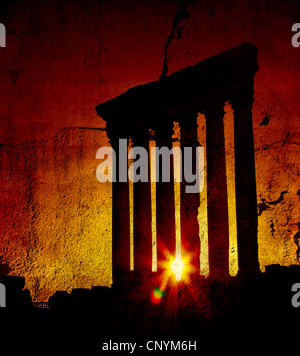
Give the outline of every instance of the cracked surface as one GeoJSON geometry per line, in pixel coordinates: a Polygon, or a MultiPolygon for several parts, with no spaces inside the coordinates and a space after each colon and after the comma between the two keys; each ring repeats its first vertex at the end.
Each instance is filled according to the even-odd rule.
{"type": "Polygon", "coordinates": [[[187,4],[196,1],[194,0],[177,0],[177,11],[175,16],[173,20],[172,29],[171,33],[168,37],[165,44],[164,49],[164,53],[163,66],[161,74],[160,79],[163,79],[168,73],[168,59],[169,55],[168,50],[170,45],[172,41],[176,38],[179,40],[181,37],[182,30],[183,29],[179,28],[179,24],[183,21],[181,20],[187,19],[191,16],[186,6],[187,4]]]}

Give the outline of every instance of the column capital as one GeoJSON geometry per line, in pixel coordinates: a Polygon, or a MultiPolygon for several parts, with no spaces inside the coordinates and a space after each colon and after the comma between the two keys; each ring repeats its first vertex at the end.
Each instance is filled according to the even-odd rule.
{"type": "Polygon", "coordinates": [[[240,105],[244,106],[247,105],[247,106],[251,105],[251,107],[254,100],[254,84],[253,79],[252,77],[249,81],[248,86],[245,82],[243,86],[244,87],[239,87],[237,91],[237,89],[233,90],[233,91],[230,96],[230,102],[233,108],[234,107],[240,105]]]}
{"type": "Polygon", "coordinates": [[[205,106],[205,107],[203,111],[204,115],[209,115],[213,113],[219,113],[217,114],[223,113],[224,115],[224,109],[225,101],[223,100],[217,100],[212,102],[211,102],[205,106]]]}
{"type": "Polygon", "coordinates": [[[155,133],[155,136],[156,140],[166,140],[170,139],[171,140],[173,133],[173,122],[176,120],[171,120],[167,118],[163,118],[162,116],[160,124],[159,122],[159,125],[155,125],[154,129],[155,133]]]}
{"type": "Polygon", "coordinates": [[[148,129],[144,128],[146,129],[136,132],[132,133],[131,136],[130,136],[133,142],[133,145],[138,146],[136,145],[147,146],[144,148],[148,147],[150,138],[150,133],[149,129],[148,129]]]}

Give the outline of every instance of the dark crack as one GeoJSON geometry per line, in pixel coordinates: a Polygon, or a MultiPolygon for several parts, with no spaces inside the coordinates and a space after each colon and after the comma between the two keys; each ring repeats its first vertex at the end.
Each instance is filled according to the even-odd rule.
{"type": "Polygon", "coordinates": [[[74,129],[87,130],[91,130],[102,131],[106,131],[106,129],[105,128],[89,127],[83,127],[77,126],[79,127],[69,127],[70,129],[74,129]]]}
{"type": "Polygon", "coordinates": [[[297,247],[296,256],[297,261],[300,262],[300,222],[298,222],[298,231],[293,237],[294,242],[297,247]]]}
{"type": "Polygon", "coordinates": [[[284,195],[288,193],[288,191],[284,191],[280,193],[280,197],[276,200],[274,201],[266,202],[266,199],[262,198],[261,201],[262,202],[258,204],[258,216],[259,216],[265,211],[270,209],[270,206],[276,205],[281,203],[284,199],[284,195]]]}
{"type": "Polygon", "coordinates": [[[260,126],[267,126],[270,122],[270,118],[266,115],[265,115],[261,123],[260,122],[260,126]]]}
{"type": "Polygon", "coordinates": [[[175,38],[175,34],[179,40],[181,37],[182,32],[183,31],[178,28],[179,23],[184,19],[185,19],[189,18],[190,14],[186,8],[186,5],[195,1],[196,0],[177,0],[177,11],[175,16],[173,20],[172,30],[166,41],[164,49],[164,57],[163,66],[160,78],[160,80],[165,78],[168,72],[168,49],[172,41],[175,38]]]}
{"type": "Polygon", "coordinates": [[[265,199],[261,199],[261,203],[258,204],[258,216],[259,216],[265,211],[270,209],[269,205],[266,202],[265,204],[265,199]]]}
{"type": "Polygon", "coordinates": [[[274,238],[275,229],[274,228],[274,224],[272,220],[270,225],[271,231],[271,233],[274,238]]]}
{"type": "Polygon", "coordinates": [[[294,141],[289,141],[288,144],[295,145],[300,145],[300,142],[294,141]]]}
{"type": "Polygon", "coordinates": [[[284,140],[283,141],[281,148],[285,145],[290,135],[290,132],[288,132],[284,140]]]}
{"type": "Polygon", "coordinates": [[[288,132],[285,138],[281,140],[276,141],[269,144],[264,145],[256,148],[255,151],[256,152],[261,151],[265,151],[267,150],[275,147],[275,149],[277,145],[281,147],[279,148],[283,148],[284,145],[300,145],[300,142],[290,140],[290,133],[288,132]]]}
{"type": "Polygon", "coordinates": [[[288,191],[284,191],[280,193],[280,196],[277,200],[273,201],[267,203],[270,205],[275,205],[279,204],[283,201],[284,197],[284,195],[288,193],[288,191]]]}
{"type": "Polygon", "coordinates": [[[291,217],[287,216],[287,220],[285,224],[283,224],[283,226],[287,226],[290,220],[290,218],[291,217]]]}

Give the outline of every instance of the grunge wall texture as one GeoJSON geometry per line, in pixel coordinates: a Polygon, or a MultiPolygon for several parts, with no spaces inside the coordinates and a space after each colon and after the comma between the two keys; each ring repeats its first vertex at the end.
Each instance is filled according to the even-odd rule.
{"type": "Polygon", "coordinates": [[[108,144],[104,123],[97,116],[94,107],[134,86],[158,79],[164,67],[168,74],[245,42],[257,45],[259,70],[255,78],[255,100],[253,109],[259,224],[259,258],[262,271],[265,265],[277,263],[284,265],[296,263],[296,247],[292,237],[298,230],[297,224],[300,219],[300,182],[299,177],[300,113],[300,50],[291,46],[291,25],[300,21],[300,6],[298,1],[217,1],[186,1],[185,12],[178,17],[176,1],[95,1],[2,1],[0,7],[0,22],[7,26],[7,47],[0,49],[0,262],[9,265],[12,275],[25,275],[27,286],[34,300],[45,300],[56,291],[95,285],[111,285],[111,186],[97,182],[95,173],[98,163],[95,157],[97,149],[108,144]]]}

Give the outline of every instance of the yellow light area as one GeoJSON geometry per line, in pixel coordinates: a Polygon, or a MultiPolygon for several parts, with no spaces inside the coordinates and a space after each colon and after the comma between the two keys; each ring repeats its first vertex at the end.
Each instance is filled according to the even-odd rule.
{"type": "Polygon", "coordinates": [[[208,231],[207,208],[207,171],[206,148],[206,120],[204,114],[199,113],[197,119],[197,133],[198,141],[203,148],[204,146],[204,188],[200,195],[200,204],[198,210],[198,221],[199,225],[200,245],[201,245],[200,252],[200,275],[207,276],[209,275],[209,262],[208,239],[208,231]]]}
{"type": "MultiPolygon", "coordinates": [[[[134,190],[133,175],[133,171],[129,169],[128,173],[129,177],[128,185],[129,183],[129,206],[130,226],[130,270],[134,270],[134,204],[134,190]]],[[[128,152],[132,147],[133,149],[133,141],[130,137],[128,144],[128,152]]],[[[134,160],[132,159],[128,159],[128,169],[133,164],[134,160]]]]}
{"type": "MultiPolygon", "coordinates": [[[[234,137],[234,114],[231,105],[227,102],[224,106],[224,134],[225,138],[226,166],[227,189],[228,199],[228,212],[229,234],[229,272],[231,276],[236,275],[238,270],[237,236],[236,213],[235,179],[234,137]]],[[[206,120],[204,114],[199,113],[197,119],[198,128],[197,132],[198,140],[205,149],[204,188],[200,195],[200,205],[198,211],[199,232],[201,245],[200,256],[200,274],[207,276],[209,275],[209,254],[208,233],[207,210],[207,173],[206,150],[206,120]]]]}
{"type": "Polygon", "coordinates": [[[151,217],[152,239],[152,271],[155,272],[157,271],[157,238],[156,217],[156,184],[155,180],[156,174],[156,155],[152,155],[151,153],[151,149],[152,147],[156,147],[156,141],[154,140],[150,140],[149,143],[150,161],[151,183],[151,212],[152,216],[151,217]]]}
{"type": "Polygon", "coordinates": [[[191,254],[187,251],[182,250],[182,257],[172,256],[166,249],[164,252],[165,257],[164,261],[160,262],[159,266],[163,271],[160,287],[161,290],[165,292],[167,285],[173,285],[180,281],[188,285],[190,281],[189,275],[194,272],[192,267],[190,263],[191,258],[191,254]]]}
{"type": "MultiPolygon", "coordinates": [[[[181,169],[180,164],[180,141],[174,141],[172,146],[174,151],[173,169],[174,175],[174,194],[175,216],[175,232],[176,252],[176,256],[175,260],[181,261],[181,214],[180,210],[181,206],[181,193],[180,189],[181,185],[180,180],[181,169]]],[[[180,129],[178,133],[178,126],[175,125],[174,130],[174,135],[177,135],[178,139],[180,139],[180,129]]]]}
{"type": "Polygon", "coordinates": [[[238,271],[238,261],[237,238],[236,208],[235,180],[235,174],[234,131],[234,113],[231,105],[227,101],[224,106],[224,125],[225,147],[226,170],[227,186],[228,217],[229,233],[229,272],[231,276],[235,276],[238,271]]]}
{"type": "MultiPolygon", "coordinates": [[[[229,273],[233,276],[237,274],[238,266],[237,243],[236,212],[235,185],[234,135],[234,117],[232,108],[230,104],[226,103],[224,107],[224,126],[226,161],[227,188],[228,196],[229,241],[229,273]]],[[[173,159],[174,185],[175,225],[176,251],[173,257],[168,253],[168,258],[166,255],[166,261],[172,261],[170,267],[170,262],[162,263],[166,273],[167,281],[170,277],[170,274],[175,274],[177,282],[183,278],[182,270],[188,271],[186,258],[182,258],[181,243],[181,227],[180,208],[181,204],[180,179],[180,157],[178,148],[182,148],[180,144],[180,127],[178,122],[174,122],[173,135],[174,161],[173,159]]],[[[201,146],[205,147],[204,178],[204,188],[199,197],[198,220],[199,225],[200,251],[200,275],[209,276],[209,255],[207,209],[207,173],[206,150],[206,120],[204,115],[199,113],[197,119],[197,136],[201,146]]],[[[151,211],[152,245],[152,271],[157,271],[157,236],[156,217],[157,213],[156,200],[156,184],[155,180],[156,172],[156,156],[151,154],[151,148],[156,146],[156,141],[152,138],[149,143],[151,182],[151,211]]],[[[134,250],[133,222],[134,218],[133,213],[133,194],[134,184],[129,180],[130,220],[130,269],[134,270],[134,262],[133,258],[134,250]]],[[[128,150],[133,147],[133,143],[130,139],[128,150]]],[[[128,167],[132,164],[134,160],[128,160],[128,167]]]]}
{"type": "Polygon", "coordinates": [[[175,274],[177,282],[178,281],[180,281],[182,277],[183,270],[185,265],[183,261],[180,259],[176,258],[171,264],[171,269],[174,274],[175,274]]]}

